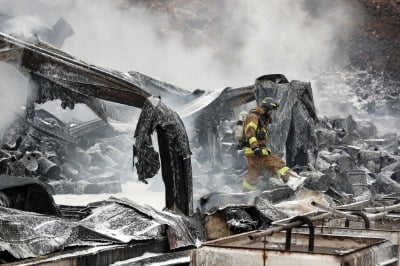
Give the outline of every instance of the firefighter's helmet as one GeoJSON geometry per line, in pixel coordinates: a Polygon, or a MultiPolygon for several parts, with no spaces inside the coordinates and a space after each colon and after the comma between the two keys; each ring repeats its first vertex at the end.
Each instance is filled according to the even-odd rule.
{"type": "Polygon", "coordinates": [[[265,98],[261,101],[261,107],[267,111],[272,110],[277,110],[279,106],[279,104],[274,101],[275,100],[269,97],[267,97],[265,98]]]}

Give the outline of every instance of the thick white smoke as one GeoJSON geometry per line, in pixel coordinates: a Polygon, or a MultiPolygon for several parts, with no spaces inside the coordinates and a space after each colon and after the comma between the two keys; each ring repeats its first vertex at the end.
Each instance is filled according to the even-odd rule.
{"type": "MultiPolygon", "coordinates": [[[[46,27],[50,28],[60,17],[64,17],[72,26],[75,34],[66,40],[63,49],[76,57],[97,65],[122,71],[137,71],[188,89],[210,89],[231,86],[246,86],[252,84],[255,78],[261,75],[271,73],[283,73],[290,79],[308,80],[317,72],[336,67],[345,56],[337,51],[339,43],[351,30],[353,10],[343,8],[339,5],[330,5],[326,8],[319,2],[311,1],[271,0],[267,1],[259,0],[247,1],[243,0],[209,1],[205,5],[197,1],[172,0],[168,2],[172,8],[159,12],[134,3],[143,1],[111,0],[87,0],[83,1],[71,0],[16,0],[12,1],[0,0],[0,29],[6,33],[28,37],[46,27]],[[315,5],[320,9],[314,14],[310,13],[315,5]],[[1,14],[12,17],[1,21],[1,14]],[[203,26],[195,27],[199,20],[203,26]],[[186,28],[181,27],[187,23],[186,28]]],[[[24,87],[14,83],[19,82],[21,75],[2,70],[0,74],[2,79],[1,86],[2,100],[6,102],[1,108],[2,113],[6,110],[14,110],[24,104],[26,92],[20,90],[24,87]]]]}
{"type": "MultiPolygon", "coordinates": [[[[339,41],[350,30],[342,25],[351,25],[352,10],[332,8],[320,12],[315,16],[311,14],[305,3],[310,1],[273,0],[267,1],[257,0],[249,1],[241,0],[217,1],[220,5],[213,4],[207,11],[212,19],[218,22],[196,30],[194,25],[191,32],[183,32],[171,23],[170,13],[156,13],[137,5],[129,5],[127,1],[117,0],[53,1],[49,0],[33,1],[12,1],[1,0],[0,13],[16,16],[8,23],[7,31],[25,33],[42,25],[49,27],[60,17],[64,17],[73,27],[75,34],[66,41],[63,50],[95,64],[123,71],[135,70],[188,89],[202,88],[207,89],[230,86],[251,85],[257,76],[269,73],[283,73],[291,79],[309,80],[311,74],[336,64],[338,56],[337,49],[339,41]],[[211,38],[196,38],[188,47],[187,40],[191,35],[196,36],[203,35],[211,38]]],[[[182,14],[175,10],[172,14],[176,17],[183,16],[204,16],[203,20],[207,20],[207,13],[182,14]]],[[[172,6],[184,5],[185,1],[170,1],[172,6]]],[[[196,9],[196,1],[186,1],[192,3],[196,9]]]]}
{"type": "Polygon", "coordinates": [[[22,112],[21,107],[25,105],[28,91],[28,79],[21,74],[13,67],[0,62],[0,111],[1,115],[0,124],[0,132],[10,125],[10,124],[15,118],[15,113],[22,112]]]}

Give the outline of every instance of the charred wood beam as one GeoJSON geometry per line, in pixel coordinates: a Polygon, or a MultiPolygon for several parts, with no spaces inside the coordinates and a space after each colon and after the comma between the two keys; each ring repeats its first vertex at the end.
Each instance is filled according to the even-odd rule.
{"type": "Polygon", "coordinates": [[[31,79],[34,83],[32,86],[36,93],[34,91],[28,101],[35,102],[40,104],[49,101],[57,99],[61,100],[61,105],[63,109],[67,108],[73,109],[76,103],[83,103],[87,105],[94,113],[104,121],[107,122],[107,117],[106,110],[104,104],[100,100],[75,91],[71,91],[68,87],[55,83],[47,78],[31,73],[31,79]]]}
{"type": "Polygon", "coordinates": [[[77,138],[78,137],[82,136],[99,129],[104,126],[107,125],[104,121],[99,119],[100,120],[92,120],[85,122],[79,124],[71,127],[68,130],[70,134],[77,138]]]}
{"type": "Polygon", "coordinates": [[[55,54],[50,54],[38,53],[34,50],[30,50],[25,49],[21,61],[21,67],[30,72],[47,79],[52,82],[63,87],[80,94],[137,107],[141,107],[146,97],[151,95],[125,80],[121,77],[118,77],[114,74],[87,64],[55,54]]]}
{"type": "MultiPolygon", "coordinates": [[[[18,58],[13,57],[12,63],[18,68],[25,72],[44,78],[55,84],[63,87],[73,92],[96,98],[115,102],[137,107],[142,107],[146,98],[150,96],[150,93],[135,85],[126,77],[119,72],[102,69],[97,67],[75,59],[67,54],[55,49],[44,49],[36,45],[25,42],[4,34],[0,33],[0,48],[6,47],[8,51],[15,50],[19,50],[18,58]]],[[[9,51],[7,54],[3,53],[3,58],[9,61],[9,51]]]]}
{"type": "Polygon", "coordinates": [[[56,127],[49,124],[40,119],[36,118],[35,117],[32,121],[23,117],[19,115],[17,115],[21,120],[22,121],[34,129],[43,134],[49,137],[57,139],[63,141],[63,142],[76,145],[77,143],[75,137],[70,134],[62,129],[63,128],[56,127]]]}

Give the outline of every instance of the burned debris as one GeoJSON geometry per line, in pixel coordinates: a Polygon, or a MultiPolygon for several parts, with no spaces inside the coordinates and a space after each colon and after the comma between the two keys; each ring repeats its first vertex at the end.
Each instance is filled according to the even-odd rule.
{"type": "MultiPolygon", "coordinates": [[[[259,101],[266,96],[272,96],[278,99],[282,109],[277,114],[271,127],[271,146],[285,158],[289,166],[305,179],[304,184],[294,191],[281,181],[267,175],[257,191],[250,193],[237,193],[241,170],[239,162],[243,156],[242,152],[226,147],[234,147],[234,126],[237,115],[241,110],[239,104],[221,111],[215,106],[209,117],[214,118],[217,114],[220,118],[208,121],[207,131],[197,129],[194,143],[194,166],[201,165],[201,176],[194,176],[194,185],[201,189],[194,191],[200,194],[199,210],[203,213],[205,233],[209,240],[228,236],[219,245],[218,240],[207,243],[193,253],[191,265],[200,265],[213,261],[225,266],[237,261],[241,255],[240,251],[259,249],[262,253],[271,248],[271,256],[276,251],[281,255],[281,250],[291,250],[290,245],[281,242],[273,237],[268,238],[267,242],[275,243],[269,247],[247,238],[238,237],[238,245],[235,237],[228,237],[240,232],[270,228],[276,232],[291,228],[286,226],[278,228],[280,218],[283,224],[290,224],[291,217],[307,214],[315,225],[342,226],[353,228],[370,220],[375,226],[358,236],[366,237],[372,234],[379,237],[379,232],[373,231],[382,229],[377,220],[384,219],[390,224],[390,230],[399,230],[396,222],[399,216],[396,210],[398,187],[398,170],[400,163],[398,155],[399,137],[395,134],[381,135],[371,121],[355,120],[351,115],[346,118],[332,117],[317,117],[313,102],[312,92],[310,84],[296,81],[288,82],[282,78],[273,79],[275,75],[259,77],[251,90],[255,91],[254,98],[249,97],[245,104],[253,100],[259,101]],[[382,206],[382,212],[373,214],[362,208],[369,206],[382,206]],[[342,207],[350,213],[339,216],[334,208],[325,206],[342,207]],[[225,193],[215,192],[204,196],[205,191],[210,190],[219,191],[228,191],[225,193]],[[217,260],[220,255],[230,259],[222,261],[217,260]],[[267,203],[260,209],[260,202],[267,203]],[[198,139],[202,140],[201,145],[197,144],[198,139]],[[362,202],[367,203],[362,206],[357,204],[362,202]],[[207,156],[199,157],[203,152],[207,156]],[[323,203],[315,206],[314,202],[323,203]],[[387,207],[390,213],[384,211],[387,207]]],[[[376,248],[372,248],[369,254],[359,253],[340,258],[350,264],[351,257],[359,257],[358,262],[353,265],[369,265],[374,262],[368,258],[375,253],[376,248]]],[[[381,255],[377,261],[397,261],[396,253],[391,251],[381,255]]],[[[351,229],[342,232],[338,229],[332,229],[341,240],[343,234],[351,233],[351,229]]],[[[386,245],[398,245],[398,241],[393,241],[383,233],[386,245]]],[[[307,246],[292,248],[296,251],[307,252],[307,246]]],[[[320,238],[317,245],[322,248],[324,240],[320,238]]],[[[257,255],[254,260],[262,264],[264,262],[257,255]]],[[[301,236],[296,236],[296,241],[302,242],[301,236]]],[[[347,251],[343,251],[340,255],[351,254],[347,251]]],[[[212,103],[203,109],[212,108],[212,103]]],[[[277,265],[282,262],[282,254],[277,265]]],[[[338,254],[336,250],[331,250],[334,254],[338,254]]]]}
{"type": "Polygon", "coordinates": [[[3,145],[1,151],[1,158],[2,162],[1,173],[7,175],[31,177],[52,185],[52,193],[60,194],[71,193],[75,194],[110,193],[116,193],[121,191],[121,182],[126,181],[122,173],[130,171],[131,160],[125,156],[129,149],[118,144],[123,139],[130,141],[126,133],[116,131],[101,120],[88,122],[77,125],[66,124],[57,122],[56,118],[50,116],[42,110],[31,122],[22,116],[18,117],[3,135],[3,145]],[[98,134],[99,128],[106,135],[98,134]],[[118,160],[119,165],[113,160],[118,160]],[[44,112],[48,117],[42,115],[44,112]]]}
{"type": "Polygon", "coordinates": [[[62,216],[60,211],[53,199],[51,186],[45,185],[44,183],[32,178],[24,177],[0,175],[0,185],[1,207],[6,208],[10,208],[28,212],[34,212],[46,215],[49,215],[61,217],[62,216]]]}
{"type": "MultiPolygon", "coordinates": [[[[26,112],[26,118],[31,125],[35,120],[34,103],[43,103],[50,100],[58,99],[62,101],[62,107],[74,108],[75,103],[84,103],[106,122],[107,118],[106,110],[100,99],[136,107],[143,108],[147,99],[157,87],[162,95],[172,96],[185,91],[174,86],[158,82],[146,76],[133,73],[123,73],[101,69],[78,60],[54,48],[44,47],[41,43],[31,44],[6,35],[1,35],[1,59],[16,66],[21,71],[30,75],[34,91],[28,101],[26,112]]],[[[168,179],[181,177],[173,175],[179,172],[185,179],[186,183],[178,184],[184,187],[181,191],[188,191],[191,186],[190,163],[187,159],[188,152],[181,152],[182,159],[178,159],[171,164],[164,161],[174,156],[172,151],[168,151],[169,147],[162,147],[161,156],[164,168],[163,175],[169,175],[168,179]]],[[[154,117],[153,119],[159,119],[161,124],[157,128],[158,134],[166,134],[160,138],[167,138],[168,131],[182,132],[183,125],[180,119],[171,118],[176,121],[168,125],[163,122],[169,120],[166,113],[163,119],[154,117]]],[[[180,206],[185,213],[189,214],[191,209],[191,193],[186,193],[187,195],[182,204],[174,204],[180,206]]],[[[178,186],[167,187],[167,198],[176,200],[172,195],[177,195],[178,186]]],[[[105,157],[98,153],[94,152],[96,157],[93,161],[101,165],[107,165],[101,161],[107,161],[111,158],[105,157]]],[[[80,176],[74,165],[66,165],[66,171],[71,176],[80,176]]],[[[92,190],[96,190],[97,186],[89,184],[92,190]]],[[[71,145],[71,139],[63,139],[71,145]]],[[[165,105],[164,111],[170,110],[165,105]]],[[[169,115],[176,113],[171,110],[169,115]]],[[[163,115],[159,111],[156,115],[163,115]]],[[[81,150],[75,153],[82,154],[81,150]]]]}
{"type": "MultiPolygon", "coordinates": [[[[267,75],[257,78],[254,85],[240,88],[227,88],[205,92],[201,90],[190,92],[136,72],[123,73],[103,69],[87,64],[41,42],[32,44],[0,33],[0,60],[12,64],[31,78],[32,92],[24,111],[16,117],[13,124],[4,132],[0,156],[1,185],[0,190],[0,213],[2,224],[0,250],[2,262],[12,263],[22,259],[34,258],[27,264],[74,260],[78,257],[87,258],[98,251],[106,257],[119,253],[119,261],[142,255],[145,251],[168,252],[196,248],[196,241],[212,240],[256,230],[267,230],[207,243],[193,253],[192,265],[202,265],[222,254],[234,258],[249,249],[268,253],[271,259],[283,250],[294,250],[311,257],[316,253],[333,261],[352,263],[358,259],[379,263],[393,259],[393,252],[376,255],[379,248],[396,248],[397,243],[390,242],[384,233],[380,240],[367,238],[369,230],[363,231],[363,238],[356,241],[346,238],[341,248],[335,249],[338,238],[313,233],[314,225],[347,226],[373,223],[379,229],[378,219],[387,219],[393,226],[392,230],[398,230],[398,195],[400,191],[400,166],[399,137],[395,134],[380,135],[375,125],[368,121],[358,121],[351,117],[317,117],[310,83],[288,80],[281,74],[267,75]],[[234,138],[234,128],[238,114],[252,104],[258,103],[265,97],[274,97],[281,107],[272,117],[270,146],[302,179],[294,187],[266,174],[260,183],[258,191],[239,192],[238,180],[246,174],[243,150],[238,150],[234,138]],[[153,177],[160,171],[166,189],[165,210],[161,211],[123,199],[114,198],[80,207],[56,206],[50,194],[73,193],[79,194],[120,192],[127,172],[131,171],[133,158],[140,182],[153,177]],[[34,106],[55,99],[61,100],[62,108],[74,108],[76,104],[85,103],[100,119],[77,123],[70,123],[34,106]],[[126,108],[112,103],[121,104],[141,109],[133,139],[128,131],[120,130],[113,122],[126,108]],[[315,238],[314,244],[305,245],[305,234],[290,232],[305,223],[310,227],[309,239],[315,238]],[[232,247],[241,251],[234,254],[225,250],[232,247]],[[172,110],[168,105],[174,102],[180,106],[172,110]],[[157,132],[157,144],[152,138],[153,132],[157,132]],[[291,245],[291,237],[298,239],[298,243],[291,245]],[[142,245],[144,252],[132,251],[142,245]],[[34,257],[49,255],[44,261],[34,257]],[[66,249],[58,256],[52,253],[66,249]],[[265,237],[275,233],[267,242],[265,237]],[[73,254],[75,250],[82,251],[79,255],[73,254]],[[286,237],[280,231],[287,230],[286,237]]],[[[102,264],[111,264],[117,259],[103,259],[102,264]]]]}
{"type": "MultiPolygon", "coordinates": [[[[140,243],[150,243],[155,247],[151,248],[147,247],[147,251],[161,252],[181,248],[194,246],[196,237],[192,232],[187,230],[187,226],[182,217],[170,213],[160,212],[148,206],[142,206],[126,200],[116,199],[110,199],[103,202],[98,202],[97,206],[90,215],[78,221],[68,220],[53,216],[42,215],[37,213],[21,211],[16,209],[0,207],[0,213],[2,224],[0,247],[3,263],[7,253],[9,258],[20,259],[33,258],[60,250],[78,248],[82,253],[89,252],[88,247],[109,248],[113,246],[117,248],[125,243],[138,244],[140,253],[140,243]]],[[[45,263],[40,259],[31,261],[34,263],[45,263]]],[[[60,260],[55,257],[48,260],[50,261],[60,260]]],[[[129,253],[135,253],[128,249],[129,253]]]]}
{"type": "Polygon", "coordinates": [[[135,154],[138,158],[136,165],[139,180],[146,182],[146,179],[151,178],[157,173],[160,167],[159,154],[154,150],[151,138],[152,132],[157,131],[158,141],[162,166],[162,176],[166,189],[166,207],[171,210],[179,211],[186,215],[190,215],[193,213],[192,206],[193,199],[192,176],[189,142],[184,125],[177,113],[171,110],[157,98],[152,97],[148,99],[144,105],[143,110],[139,118],[135,134],[135,154]]]}
{"type": "MultiPolygon", "coordinates": [[[[192,213],[192,194],[190,152],[188,140],[184,126],[178,115],[157,98],[147,99],[151,94],[147,90],[154,92],[156,87],[165,98],[185,91],[137,73],[125,74],[99,69],[77,60],[53,48],[48,47],[39,42],[33,45],[2,34],[1,43],[2,60],[12,64],[31,77],[32,92],[24,112],[19,114],[4,135],[2,174],[9,174],[8,179],[14,180],[10,187],[5,187],[1,195],[3,208],[13,208],[22,211],[20,215],[5,211],[4,215],[16,218],[8,222],[11,227],[21,222],[29,221],[21,231],[32,232],[32,227],[39,227],[49,233],[44,237],[42,230],[30,235],[17,235],[15,230],[2,229],[13,233],[4,238],[2,262],[11,262],[21,259],[40,256],[60,250],[105,246],[105,253],[118,252],[122,249],[127,256],[135,257],[146,251],[164,252],[176,249],[194,248],[196,239],[204,239],[197,224],[184,216],[192,213]],[[137,169],[140,180],[144,181],[157,173],[159,166],[158,152],[152,150],[155,161],[149,161],[145,154],[153,131],[158,132],[162,174],[166,187],[166,205],[183,216],[161,211],[120,199],[86,207],[56,206],[53,201],[47,202],[39,197],[52,199],[51,194],[70,193],[82,194],[95,193],[113,193],[121,191],[121,185],[132,168],[132,148],[133,140],[130,131],[126,131],[108,119],[107,110],[113,111],[114,105],[108,103],[107,107],[98,99],[106,99],[121,104],[143,108],[136,130],[137,169]],[[84,103],[96,113],[100,119],[84,122],[66,122],[43,110],[35,109],[35,103],[42,103],[55,99],[61,100],[62,107],[74,108],[76,103],[84,103]],[[28,206],[27,201],[54,206],[53,213],[28,206]],[[46,215],[29,219],[21,218],[28,215],[24,211],[32,211],[60,216],[56,219],[46,215]],[[33,179],[30,187],[21,189],[19,194],[15,191],[20,179],[33,179]],[[19,242],[19,237],[38,239],[13,247],[6,243],[19,242]],[[151,163],[156,163],[156,171],[147,176],[145,169],[151,169],[151,163]],[[41,193],[35,187],[40,185],[48,189],[41,193]],[[134,84],[145,86],[144,90],[134,84]],[[111,235],[102,234],[109,230],[111,235]],[[48,238],[52,240],[41,245],[48,238]],[[120,219],[115,215],[122,213],[120,219]],[[140,245],[147,248],[140,250],[140,245]]],[[[39,263],[34,258],[32,264],[39,263]]],[[[116,261],[113,259],[105,264],[116,261]]]]}

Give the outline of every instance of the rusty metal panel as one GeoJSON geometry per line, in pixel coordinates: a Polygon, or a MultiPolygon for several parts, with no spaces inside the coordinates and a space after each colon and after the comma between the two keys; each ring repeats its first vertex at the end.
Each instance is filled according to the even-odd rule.
{"type": "Polygon", "coordinates": [[[292,266],[293,265],[302,266],[317,265],[332,266],[338,266],[341,264],[334,257],[326,255],[316,254],[314,257],[307,254],[301,254],[283,251],[270,251],[255,250],[231,248],[209,247],[203,247],[195,251],[194,262],[192,259],[192,265],[197,266],[206,266],[211,265],[230,266],[249,265],[247,266],[279,265],[283,266],[288,265],[292,266]]]}
{"type": "Polygon", "coordinates": [[[205,244],[197,250],[193,251],[192,262],[193,265],[308,265],[346,265],[345,262],[349,265],[375,265],[378,263],[397,259],[392,250],[397,246],[384,239],[378,238],[357,237],[351,236],[319,235],[315,235],[315,247],[314,252],[307,252],[308,234],[294,234],[292,238],[292,243],[290,251],[285,249],[285,233],[278,233],[271,236],[267,236],[261,241],[254,241],[249,238],[250,234],[245,234],[214,241],[205,244]]]}

